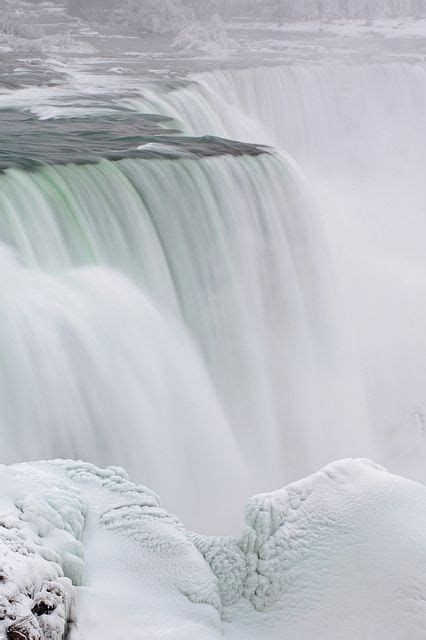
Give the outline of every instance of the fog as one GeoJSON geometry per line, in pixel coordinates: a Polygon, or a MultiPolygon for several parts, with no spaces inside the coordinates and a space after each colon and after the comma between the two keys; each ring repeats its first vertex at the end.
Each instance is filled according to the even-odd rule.
{"type": "Polygon", "coordinates": [[[0,0],[0,636],[12,640],[115,640],[123,638],[190,640],[353,640],[423,640],[426,635],[426,538],[424,532],[426,493],[426,283],[424,173],[426,161],[426,0],[0,0]]]}

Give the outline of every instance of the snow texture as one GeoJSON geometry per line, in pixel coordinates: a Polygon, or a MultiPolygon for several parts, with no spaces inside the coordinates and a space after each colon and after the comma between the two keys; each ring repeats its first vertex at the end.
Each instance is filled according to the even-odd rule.
{"type": "Polygon", "coordinates": [[[246,527],[240,539],[201,536],[187,531],[181,522],[163,507],[157,495],[143,486],[133,484],[123,470],[113,467],[103,470],[86,463],[66,461],[23,464],[0,468],[2,492],[0,500],[0,549],[1,563],[0,638],[62,639],[69,620],[69,638],[153,639],[160,638],[213,640],[224,636],[233,640],[287,640],[364,638],[374,640],[422,640],[426,631],[426,491],[425,487],[390,474],[367,460],[347,460],[332,464],[312,476],[273,493],[253,497],[245,508],[246,527]],[[83,572],[83,539],[86,559],[83,572]]]}
{"type": "Polygon", "coordinates": [[[43,638],[51,640],[62,638],[71,615],[74,592],[71,580],[79,585],[83,569],[83,548],[79,541],[84,520],[84,507],[76,492],[67,484],[59,483],[51,487],[49,474],[34,474],[28,465],[24,471],[1,467],[0,480],[2,488],[0,503],[0,636],[18,640],[25,638],[36,640],[43,638]]]}

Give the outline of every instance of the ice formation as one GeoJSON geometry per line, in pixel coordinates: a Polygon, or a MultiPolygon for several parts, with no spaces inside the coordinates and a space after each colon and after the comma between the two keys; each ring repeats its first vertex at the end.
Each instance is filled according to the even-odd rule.
{"type": "Polygon", "coordinates": [[[14,640],[47,638],[53,640],[64,637],[67,621],[71,619],[75,585],[80,584],[83,571],[83,548],[80,541],[84,520],[84,504],[77,492],[67,483],[59,481],[51,485],[51,475],[46,471],[34,469],[30,465],[17,469],[4,467],[0,469],[1,494],[0,506],[0,636],[14,640]]]}
{"type": "Polygon", "coordinates": [[[233,640],[286,640],[362,638],[374,640],[421,640],[426,632],[426,489],[421,485],[390,474],[368,460],[346,460],[332,464],[308,478],[273,493],[253,497],[245,508],[246,526],[241,538],[206,537],[187,531],[182,523],[165,509],[155,493],[131,482],[123,470],[113,467],[103,470],[87,463],[66,461],[21,464],[0,468],[2,495],[0,502],[1,610],[0,635],[15,640],[69,637],[73,640],[80,638],[160,638],[213,640],[224,636],[233,640]]]}

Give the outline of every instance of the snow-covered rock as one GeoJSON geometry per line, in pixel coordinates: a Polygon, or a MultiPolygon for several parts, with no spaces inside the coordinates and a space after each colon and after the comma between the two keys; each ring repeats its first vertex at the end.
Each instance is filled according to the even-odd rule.
{"type": "Polygon", "coordinates": [[[0,468],[1,495],[0,500],[0,636],[15,640],[27,639],[35,640],[44,639],[55,640],[63,637],[72,614],[72,608],[75,592],[72,582],[76,585],[81,582],[83,567],[83,547],[79,541],[84,521],[84,506],[77,492],[67,483],[58,482],[51,485],[51,474],[34,470],[29,464],[18,469],[0,468]]]}
{"type": "Polygon", "coordinates": [[[369,461],[347,460],[329,466],[305,480],[292,484],[282,490],[253,498],[245,509],[248,527],[241,541],[248,568],[244,594],[250,605],[241,599],[226,612],[231,628],[230,638],[241,640],[253,637],[257,640],[283,638],[287,640],[326,639],[339,640],[361,638],[369,640],[420,640],[426,634],[426,490],[423,486],[392,475],[369,461]]]}
{"type": "Polygon", "coordinates": [[[246,508],[246,528],[240,539],[209,537],[188,532],[177,518],[166,511],[155,493],[130,481],[124,471],[113,466],[103,471],[88,463],[61,461],[0,467],[1,494],[0,499],[0,637],[41,639],[62,637],[68,624],[69,639],[137,639],[212,640],[223,637],[233,640],[343,640],[363,638],[369,640],[422,640],[426,633],[426,487],[392,475],[367,460],[346,460],[329,466],[310,477],[278,491],[251,498],[246,508]]]}

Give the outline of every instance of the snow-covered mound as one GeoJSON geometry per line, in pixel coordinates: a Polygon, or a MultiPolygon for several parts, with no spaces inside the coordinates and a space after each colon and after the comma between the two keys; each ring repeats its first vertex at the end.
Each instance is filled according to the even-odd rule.
{"type": "Polygon", "coordinates": [[[426,632],[426,489],[420,485],[392,475],[369,461],[347,460],[333,464],[310,477],[273,493],[253,497],[246,507],[246,528],[240,539],[199,536],[185,530],[181,522],[165,510],[154,493],[129,481],[124,471],[114,467],[102,470],[86,463],[72,462],[29,463],[0,468],[1,493],[0,504],[0,637],[38,639],[68,637],[72,640],[87,638],[137,639],[213,640],[224,636],[233,640],[343,640],[363,638],[369,640],[422,640],[426,632]]]}

